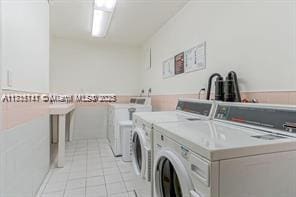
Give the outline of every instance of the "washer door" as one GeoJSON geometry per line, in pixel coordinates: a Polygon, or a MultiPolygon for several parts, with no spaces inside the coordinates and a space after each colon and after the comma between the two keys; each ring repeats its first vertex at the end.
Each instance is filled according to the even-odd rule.
{"type": "Polygon", "coordinates": [[[145,171],[146,165],[145,167],[146,162],[145,139],[143,135],[144,135],[144,131],[138,128],[135,128],[132,135],[132,161],[134,169],[137,175],[143,177],[143,179],[145,175],[145,171]]]}
{"type": "Polygon", "coordinates": [[[178,157],[176,153],[172,150],[166,148],[162,148],[155,158],[154,175],[154,186],[157,197],[190,197],[193,190],[193,185],[190,177],[183,163],[181,158],[178,157]]]}

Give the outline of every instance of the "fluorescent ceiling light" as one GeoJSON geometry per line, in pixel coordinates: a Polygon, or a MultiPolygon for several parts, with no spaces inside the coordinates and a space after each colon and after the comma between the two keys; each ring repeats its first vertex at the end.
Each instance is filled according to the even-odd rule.
{"type": "Polygon", "coordinates": [[[116,4],[116,0],[95,0],[95,9],[103,10],[104,11],[108,11],[112,12],[113,11],[116,4]]]}
{"type": "Polygon", "coordinates": [[[105,37],[109,28],[113,13],[116,4],[116,0],[95,0],[94,10],[93,17],[92,36],[99,37],[105,37]]]}
{"type": "Polygon", "coordinates": [[[94,10],[93,20],[92,35],[92,36],[99,37],[105,37],[111,21],[112,13],[105,12],[100,10],[94,10]]]}

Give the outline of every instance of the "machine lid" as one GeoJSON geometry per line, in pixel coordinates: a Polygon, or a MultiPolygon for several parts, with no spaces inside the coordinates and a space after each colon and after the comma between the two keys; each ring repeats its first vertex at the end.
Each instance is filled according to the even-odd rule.
{"type": "Polygon", "coordinates": [[[134,115],[134,119],[138,119],[146,124],[154,124],[163,122],[196,121],[207,119],[210,119],[214,110],[214,104],[212,101],[208,101],[195,99],[179,99],[179,100],[176,111],[171,111],[149,112],[136,112],[134,115]]]}
{"type": "Polygon", "coordinates": [[[151,105],[147,105],[133,104],[127,103],[129,104],[125,103],[111,103],[108,105],[114,108],[128,108],[126,109],[131,108],[151,108],[151,105]]]}
{"type": "MultiPolygon", "coordinates": [[[[191,122],[161,123],[155,125],[155,130],[173,139],[179,143],[187,147],[198,154],[212,161],[252,155],[269,153],[292,150],[296,150],[296,138],[291,136],[279,134],[273,136],[282,136],[269,140],[265,140],[268,138],[267,134],[273,134],[263,130],[253,129],[215,121],[193,121],[191,122]]],[[[272,136],[268,137],[272,139],[272,136]]]]}
{"type": "Polygon", "coordinates": [[[160,111],[158,112],[136,112],[134,115],[134,119],[137,119],[147,124],[151,123],[154,124],[164,122],[170,122],[189,121],[194,121],[201,120],[205,117],[198,116],[200,115],[185,113],[183,113],[179,111],[160,111]]]}

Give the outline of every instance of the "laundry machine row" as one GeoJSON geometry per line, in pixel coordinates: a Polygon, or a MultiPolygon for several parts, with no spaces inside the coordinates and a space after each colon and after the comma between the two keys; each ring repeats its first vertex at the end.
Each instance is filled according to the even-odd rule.
{"type": "Polygon", "coordinates": [[[130,99],[130,103],[126,104],[114,103],[110,103],[108,107],[107,129],[107,138],[109,142],[111,148],[113,152],[114,156],[121,156],[122,154],[122,150],[120,126],[120,122],[130,120],[132,119],[132,114],[135,112],[151,112],[152,110],[151,102],[151,98],[149,97],[134,97],[130,99]]]}
{"type": "Polygon", "coordinates": [[[218,103],[213,121],[176,122],[174,123],[158,123],[154,126],[153,143],[154,150],[153,187],[154,197],[245,197],[249,196],[256,197],[289,197],[296,196],[295,182],[296,178],[296,106],[288,106],[253,104],[228,103],[218,103]]]}
{"type": "Polygon", "coordinates": [[[144,185],[142,181],[136,181],[135,186],[135,191],[138,197],[149,197],[153,196],[153,187],[152,189],[153,181],[152,177],[153,167],[153,152],[153,134],[155,125],[159,123],[170,122],[184,122],[205,121],[210,120],[212,116],[215,108],[215,104],[213,101],[209,101],[196,99],[179,99],[175,111],[147,112],[136,112],[133,117],[132,149],[132,161],[135,173],[144,180],[144,185]]]}

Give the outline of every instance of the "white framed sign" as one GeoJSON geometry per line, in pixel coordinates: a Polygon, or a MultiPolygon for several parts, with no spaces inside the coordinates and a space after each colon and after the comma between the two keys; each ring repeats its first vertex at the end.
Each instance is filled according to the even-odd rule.
{"type": "Polygon", "coordinates": [[[185,63],[184,68],[185,66],[185,72],[190,72],[198,70],[201,70],[206,68],[206,42],[203,42],[203,43],[196,46],[186,51],[185,52],[185,63]]]}
{"type": "Polygon", "coordinates": [[[151,61],[152,56],[151,52],[151,48],[150,47],[147,51],[146,49],[145,58],[145,70],[150,70],[152,66],[151,61]]]}
{"type": "Polygon", "coordinates": [[[174,65],[175,61],[173,56],[172,58],[168,59],[163,62],[163,69],[162,69],[163,71],[162,76],[163,74],[163,78],[167,78],[172,77],[175,75],[175,63],[174,65]]]}

